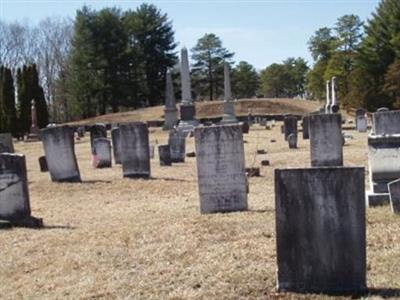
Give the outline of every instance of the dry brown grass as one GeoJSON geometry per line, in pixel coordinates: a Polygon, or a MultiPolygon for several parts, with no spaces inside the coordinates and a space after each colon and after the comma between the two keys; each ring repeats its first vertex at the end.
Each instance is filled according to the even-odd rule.
{"type": "MultiPolygon", "coordinates": [[[[90,165],[90,154],[88,137],[76,143],[76,150],[83,180],[82,184],[52,183],[47,173],[40,173],[37,158],[43,154],[41,143],[16,143],[16,149],[27,156],[29,183],[33,215],[44,219],[46,228],[42,230],[18,228],[0,231],[0,299],[261,299],[328,298],[320,295],[274,294],[276,268],[273,169],[278,168],[309,166],[309,143],[300,138],[299,149],[291,150],[283,140],[278,123],[270,132],[256,125],[252,127],[249,135],[245,135],[246,162],[250,167],[255,157],[255,165],[259,166],[261,159],[270,159],[271,166],[262,168],[262,177],[250,178],[249,211],[239,213],[200,215],[196,176],[195,158],[188,158],[186,163],[165,167],[159,167],[158,157],[152,161],[152,180],[123,180],[120,166],[115,166],[111,169],[93,169],[90,165]],[[267,150],[268,154],[253,156],[257,148],[267,150]],[[270,143],[270,138],[275,138],[278,142],[270,143]]],[[[368,287],[400,290],[400,217],[391,214],[389,206],[368,209],[368,287]]],[[[366,134],[353,132],[354,138],[344,149],[346,166],[367,165],[366,134]]],[[[151,141],[166,142],[167,134],[158,129],[151,132],[151,141]]],[[[394,297],[394,292],[380,290],[370,297],[378,299],[386,293],[394,297]]],[[[187,151],[194,151],[193,139],[189,139],[187,151]]]]}
{"type": "MultiPolygon", "coordinates": [[[[254,114],[281,114],[285,113],[300,114],[304,114],[315,110],[319,108],[321,104],[316,101],[311,101],[288,99],[241,99],[235,102],[235,111],[237,115],[247,115],[250,108],[254,114]]],[[[98,122],[110,123],[154,120],[164,120],[164,106],[156,106],[125,112],[104,115],[69,123],[75,125],[86,124],[94,124],[98,122]]],[[[196,114],[197,118],[206,118],[221,117],[223,113],[223,108],[222,101],[205,101],[203,102],[196,102],[196,114]]]]}

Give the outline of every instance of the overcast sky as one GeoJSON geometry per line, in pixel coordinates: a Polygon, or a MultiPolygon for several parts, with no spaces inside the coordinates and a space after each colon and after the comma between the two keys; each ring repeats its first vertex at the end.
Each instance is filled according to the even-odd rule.
{"type": "MultiPolygon", "coordinates": [[[[312,63],[307,47],[307,42],[311,35],[320,27],[333,27],[338,17],[347,14],[358,14],[362,20],[367,20],[375,10],[379,0],[305,0],[301,1],[287,0],[214,1],[195,1],[149,1],[157,6],[172,19],[176,39],[180,47],[184,45],[190,49],[194,46],[198,38],[207,33],[214,33],[222,39],[224,46],[235,53],[235,61],[245,60],[252,64],[258,69],[264,68],[271,63],[280,62],[288,57],[304,57],[308,62],[312,63]]],[[[100,9],[104,7],[117,6],[123,9],[133,9],[145,1],[119,1],[43,0],[0,0],[0,19],[4,21],[28,21],[36,23],[45,17],[58,16],[74,18],[77,9],[86,4],[95,9],[100,9]]]]}

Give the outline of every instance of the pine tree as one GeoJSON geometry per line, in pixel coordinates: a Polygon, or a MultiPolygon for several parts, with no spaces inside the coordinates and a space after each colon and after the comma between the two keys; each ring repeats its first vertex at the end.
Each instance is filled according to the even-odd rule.
{"type": "Polygon", "coordinates": [[[9,132],[16,138],[18,132],[17,127],[17,119],[15,103],[15,92],[13,79],[11,70],[7,68],[3,68],[2,75],[2,83],[1,94],[0,98],[2,103],[1,106],[3,117],[3,121],[4,131],[9,132]]]}
{"type": "Polygon", "coordinates": [[[250,64],[242,60],[233,70],[232,83],[232,89],[235,97],[240,98],[249,98],[255,96],[259,87],[260,83],[259,76],[254,67],[250,64]]]}
{"type": "Polygon", "coordinates": [[[29,79],[29,72],[28,68],[25,64],[22,68],[17,70],[17,88],[18,102],[19,122],[18,131],[23,134],[29,132],[30,127],[31,123],[31,101],[32,99],[29,93],[30,88],[29,85],[30,84],[29,79]]]}
{"type": "MultiPolygon", "coordinates": [[[[49,119],[47,104],[44,95],[43,89],[39,83],[39,77],[35,63],[30,68],[30,73],[29,71],[30,79],[30,89],[31,98],[35,101],[37,117],[38,127],[43,128],[47,126],[49,119]]],[[[31,120],[31,115],[30,118],[31,120]]]]}

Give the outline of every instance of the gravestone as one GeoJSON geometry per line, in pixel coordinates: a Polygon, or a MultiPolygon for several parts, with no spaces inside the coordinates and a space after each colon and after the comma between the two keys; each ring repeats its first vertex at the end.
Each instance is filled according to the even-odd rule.
{"type": "Polygon", "coordinates": [[[242,125],[242,131],[244,134],[248,134],[250,129],[250,126],[248,122],[244,122],[240,124],[242,125]]]}
{"type": "Polygon", "coordinates": [[[10,153],[14,153],[14,148],[13,144],[12,135],[9,133],[0,133],[0,153],[4,153],[5,152],[10,153]]]}
{"type": "Polygon", "coordinates": [[[297,117],[289,115],[284,117],[284,132],[285,140],[287,140],[288,136],[293,133],[294,134],[297,136],[297,117]]]}
{"type": "Polygon", "coordinates": [[[160,166],[170,166],[172,165],[170,149],[170,147],[167,143],[167,145],[159,145],[158,148],[159,156],[160,166]]]}
{"type": "Polygon", "coordinates": [[[48,170],[47,161],[45,156],[41,156],[40,158],[39,156],[38,162],[39,160],[40,171],[43,172],[48,172],[48,170]]]}
{"type": "Polygon", "coordinates": [[[367,114],[367,110],[363,108],[360,108],[356,110],[356,115],[355,119],[356,129],[360,132],[366,132],[367,130],[367,125],[368,121],[367,114]]]}
{"type": "Polygon", "coordinates": [[[396,134],[400,134],[400,110],[390,111],[389,111],[383,110],[385,111],[380,111],[373,114],[373,126],[372,131],[374,135],[383,135],[396,134]]]}
{"type": "Polygon", "coordinates": [[[120,131],[119,127],[115,127],[111,129],[112,146],[115,164],[121,164],[121,146],[120,135],[120,131]]]}
{"type": "Polygon", "coordinates": [[[302,119],[302,135],[304,140],[310,139],[309,138],[309,116],[304,116],[302,119]]]}
{"type": "Polygon", "coordinates": [[[109,168],[112,166],[111,147],[111,141],[106,138],[95,138],[93,141],[93,166],[96,168],[109,168]]]}
{"type": "Polygon", "coordinates": [[[364,197],[364,168],[330,167],[318,168],[275,170],[275,193],[277,249],[278,279],[277,288],[279,292],[325,293],[361,293],[366,291],[366,227],[364,197]]]}
{"type": "Polygon", "coordinates": [[[93,152],[93,143],[94,139],[99,138],[107,138],[107,132],[105,124],[99,123],[96,124],[91,126],[90,129],[90,134],[91,148],[93,152]]]}
{"type": "Polygon", "coordinates": [[[31,215],[30,201],[29,196],[27,174],[25,156],[21,154],[9,153],[0,153],[0,220],[4,220],[16,224],[35,226],[42,226],[42,220],[34,218],[31,215]]]}
{"type": "Polygon", "coordinates": [[[131,123],[120,124],[121,152],[121,158],[123,173],[123,177],[134,178],[149,178],[151,173],[150,166],[149,139],[149,134],[147,124],[142,122],[135,122],[131,123]]]}
{"type": "Polygon", "coordinates": [[[62,126],[50,127],[41,130],[41,135],[46,158],[48,167],[52,181],[57,182],[80,182],[81,180],[79,169],[76,158],[74,146],[74,132],[68,125],[64,125],[62,126]]]}
{"type": "Polygon", "coordinates": [[[288,137],[287,141],[288,139],[289,148],[292,149],[296,149],[297,147],[297,134],[291,133],[291,135],[290,133],[288,137]]]}
{"type": "Polygon", "coordinates": [[[309,122],[311,165],[316,167],[321,166],[339,166],[343,165],[343,138],[341,130],[341,115],[333,113],[331,114],[318,114],[310,115],[309,122]]]}
{"type": "Polygon", "coordinates": [[[186,133],[178,129],[172,129],[169,133],[169,138],[168,143],[170,147],[171,157],[171,161],[174,163],[180,163],[185,161],[186,143],[186,133]]]}
{"type": "Polygon", "coordinates": [[[195,141],[197,168],[200,200],[200,209],[201,213],[210,213],[240,211],[247,210],[247,188],[245,172],[245,164],[244,149],[242,129],[240,125],[222,125],[224,126],[202,127],[195,128],[195,141]]]}
{"type": "Polygon", "coordinates": [[[85,127],[83,126],[81,126],[77,128],[77,133],[79,138],[83,138],[85,135],[85,127]]]}
{"type": "Polygon", "coordinates": [[[390,202],[391,208],[393,213],[398,214],[400,214],[400,179],[396,179],[398,180],[393,181],[388,184],[388,187],[390,195],[390,202]]]}

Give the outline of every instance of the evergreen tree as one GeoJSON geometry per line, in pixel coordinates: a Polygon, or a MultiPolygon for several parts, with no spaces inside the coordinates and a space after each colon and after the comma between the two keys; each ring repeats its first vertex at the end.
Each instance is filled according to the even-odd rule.
{"type": "Polygon", "coordinates": [[[31,124],[31,105],[32,95],[29,94],[30,88],[29,76],[28,67],[24,65],[22,69],[18,69],[17,74],[17,87],[18,103],[19,121],[18,132],[22,133],[30,132],[29,131],[31,124]]]}
{"type": "Polygon", "coordinates": [[[1,104],[0,105],[1,109],[2,121],[2,130],[5,132],[10,132],[14,137],[17,136],[18,131],[17,128],[17,119],[15,103],[15,92],[13,79],[11,70],[7,68],[2,67],[1,73],[0,86],[1,84],[0,91],[1,95],[0,96],[0,100],[1,104]]]}
{"type": "Polygon", "coordinates": [[[260,83],[259,75],[253,66],[245,61],[241,61],[233,70],[232,79],[232,86],[233,94],[238,98],[249,98],[255,96],[259,87],[260,83]]]}
{"type": "MultiPolygon", "coordinates": [[[[44,95],[43,89],[39,83],[39,77],[35,63],[28,68],[30,77],[29,94],[31,95],[31,99],[35,100],[35,104],[37,116],[37,124],[40,129],[46,127],[49,121],[49,117],[47,105],[44,95]]],[[[31,115],[30,118],[31,120],[31,115]]]]}
{"type": "Polygon", "coordinates": [[[198,40],[194,48],[191,49],[192,53],[192,59],[195,61],[192,69],[194,88],[198,94],[204,95],[205,90],[208,90],[208,95],[210,100],[214,100],[214,98],[220,96],[223,90],[223,68],[224,62],[232,63],[233,52],[230,52],[222,46],[222,42],[219,37],[212,33],[210,34],[206,34],[198,40]]]}

